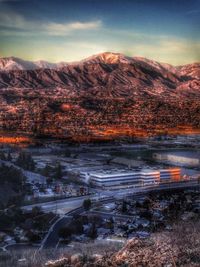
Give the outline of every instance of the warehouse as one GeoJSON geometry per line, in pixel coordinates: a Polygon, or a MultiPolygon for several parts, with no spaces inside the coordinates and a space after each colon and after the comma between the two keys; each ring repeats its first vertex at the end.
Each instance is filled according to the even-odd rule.
{"type": "Polygon", "coordinates": [[[164,162],[168,163],[167,162],[178,165],[182,166],[195,167],[200,167],[200,153],[191,151],[192,152],[185,151],[187,152],[181,151],[176,151],[178,152],[162,153],[154,153],[153,156],[154,159],[160,161],[164,162]]]}

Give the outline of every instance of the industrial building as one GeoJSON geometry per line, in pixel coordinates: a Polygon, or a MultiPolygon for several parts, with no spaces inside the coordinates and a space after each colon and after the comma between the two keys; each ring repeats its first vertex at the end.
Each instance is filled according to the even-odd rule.
{"type": "Polygon", "coordinates": [[[191,152],[177,151],[179,152],[161,153],[154,153],[153,156],[154,159],[160,161],[172,163],[172,164],[188,166],[193,167],[200,167],[200,153],[196,152],[191,152]]]}
{"type": "Polygon", "coordinates": [[[159,170],[152,170],[146,169],[148,170],[143,170],[140,172],[140,176],[141,182],[143,186],[152,185],[159,184],[160,180],[160,174],[159,170]]]}
{"type": "Polygon", "coordinates": [[[118,172],[106,171],[102,172],[90,173],[90,179],[93,184],[99,187],[106,187],[125,186],[123,185],[130,186],[137,186],[139,185],[141,181],[140,176],[141,178],[140,172],[126,171],[128,172],[118,172]]]}
{"type": "Polygon", "coordinates": [[[161,183],[171,182],[175,181],[179,181],[181,178],[181,169],[179,168],[171,168],[167,169],[156,170],[152,169],[144,169],[139,171],[137,170],[120,170],[116,171],[109,170],[98,172],[94,172],[88,173],[88,181],[89,181],[94,185],[98,187],[106,188],[123,187],[133,187],[144,186],[157,185],[161,183]]]}
{"type": "Polygon", "coordinates": [[[181,169],[179,168],[167,168],[169,169],[164,169],[160,170],[160,183],[164,183],[172,181],[180,181],[181,179],[181,169]]]}

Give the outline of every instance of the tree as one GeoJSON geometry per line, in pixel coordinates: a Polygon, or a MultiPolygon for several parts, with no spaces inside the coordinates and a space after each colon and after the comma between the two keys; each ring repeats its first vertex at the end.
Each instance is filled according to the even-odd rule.
{"type": "Polygon", "coordinates": [[[122,205],[122,211],[123,213],[127,212],[127,205],[126,201],[123,200],[122,205]]]}
{"type": "Polygon", "coordinates": [[[68,227],[64,227],[60,228],[58,233],[59,237],[63,238],[64,239],[68,239],[72,234],[72,229],[68,227]]]}
{"type": "Polygon", "coordinates": [[[66,150],[65,153],[65,157],[70,157],[71,156],[71,152],[68,150],[66,150]]]}
{"type": "Polygon", "coordinates": [[[85,199],[83,202],[83,206],[85,210],[89,210],[90,209],[92,204],[90,199],[85,199]]]}
{"type": "Polygon", "coordinates": [[[10,153],[10,151],[7,156],[7,161],[12,161],[12,157],[10,153]]]}
{"type": "Polygon", "coordinates": [[[26,236],[29,240],[29,241],[34,243],[40,241],[41,240],[41,236],[40,238],[39,234],[32,232],[34,231],[30,231],[28,232],[27,232],[26,236]]]}
{"type": "Polygon", "coordinates": [[[42,171],[42,175],[46,177],[49,177],[51,172],[51,168],[47,163],[46,165],[42,171]]]}
{"type": "Polygon", "coordinates": [[[12,226],[12,222],[10,218],[7,214],[3,214],[2,212],[1,217],[0,224],[0,228],[2,231],[7,229],[12,226]]]}
{"type": "Polygon", "coordinates": [[[95,239],[97,236],[97,230],[96,225],[93,221],[91,228],[89,229],[88,236],[89,237],[93,239],[95,239]]]}
{"type": "Polygon", "coordinates": [[[72,223],[71,227],[73,228],[73,232],[77,234],[82,234],[84,230],[83,224],[82,217],[79,216],[79,218],[74,220],[72,223]]]}
{"type": "Polygon", "coordinates": [[[40,215],[42,211],[40,207],[38,206],[34,206],[36,207],[33,207],[31,212],[32,214],[32,216],[33,218],[40,215]]]}
{"type": "Polygon", "coordinates": [[[61,179],[63,175],[62,171],[62,167],[60,163],[58,164],[57,165],[55,169],[55,178],[57,179],[61,179]]]}
{"type": "Polygon", "coordinates": [[[110,217],[109,221],[108,222],[108,228],[111,230],[115,229],[114,228],[114,222],[113,217],[110,217]]]}
{"type": "Polygon", "coordinates": [[[1,189],[3,193],[5,187],[5,194],[1,194],[0,197],[0,206],[2,207],[6,207],[10,204],[16,203],[14,204],[20,204],[20,203],[24,196],[25,192],[24,181],[25,183],[25,177],[22,172],[22,171],[12,166],[7,166],[3,163],[0,168],[0,173],[1,189]]]}
{"type": "Polygon", "coordinates": [[[0,160],[6,161],[6,157],[4,153],[2,152],[0,152],[0,160]]]}
{"type": "Polygon", "coordinates": [[[30,154],[25,152],[20,152],[16,162],[17,165],[27,170],[32,171],[35,169],[35,163],[30,154]]]}

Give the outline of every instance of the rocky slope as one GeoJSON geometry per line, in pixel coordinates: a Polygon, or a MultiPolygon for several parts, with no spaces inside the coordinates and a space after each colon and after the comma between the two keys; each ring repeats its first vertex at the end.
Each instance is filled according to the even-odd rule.
{"type": "Polygon", "coordinates": [[[177,262],[177,251],[174,251],[173,259],[172,257],[170,247],[167,243],[164,247],[161,242],[154,243],[153,240],[145,240],[133,239],[128,241],[126,245],[118,252],[114,254],[104,256],[98,255],[94,255],[90,257],[84,259],[83,255],[79,254],[75,254],[70,257],[66,257],[55,261],[50,261],[45,264],[46,267],[70,267],[74,266],[81,267],[107,267],[109,266],[114,267],[121,266],[125,266],[130,267],[128,266],[138,267],[142,266],[147,267],[162,267],[173,266],[173,260],[177,262]]]}
{"type": "Polygon", "coordinates": [[[98,139],[111,139],[124,136],[145,136],[151,134],[183,132],[192,132],[200,130],[200,63],[176,67],[142,58],[133,58],[115,53],[102,53],[72,64],[46,65],[41,63],[39,69],[32,63],[24,64],[23,61],[18,60],[19,67],[14,66],[10,63],[6,66],[0,59],[0,127],[6,131],[24,132],[36,135],[45,135],[83,140],[98,139]]]}
{"type": "Polygon", "coordinates": [[[88,253],[82,254],[73,254],[71,255],[66,252],[63,257],[55,261],[49,261],[42,266],[49,267],[114,267],[164,267],[172,267],[179,266],[186,267],[199,266],[200,262],[200,237],[198,229],[200,223],[195,221],[195,222],[180,223],[174,227],[173,232],[161,232],[151,235],[151,237],[147,239],[141,239],[135,238],[128,240],[124,247],[117,252],[113,253],[104,253],[104,255],[98,254],[88,255],[88,253]]]}

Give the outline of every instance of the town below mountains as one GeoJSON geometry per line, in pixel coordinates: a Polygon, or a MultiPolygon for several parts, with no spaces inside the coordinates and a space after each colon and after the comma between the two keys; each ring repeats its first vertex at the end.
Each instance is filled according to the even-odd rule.
{"type": "Polygon", "coordinates": [[[0,59],[0,128],[4,133],[25,134],[36,137],[40,136],[70,139],[76,141],[109,140],[124,138],[145,137],[163,134],[183,134],[200,132],[200,63],[196,63],[177,67],[138,57],[128,57],[121,54],[106,52],[88,58],[79,62],[69,63],[64,62],[56,64],[43,61],[31,62],[12,57],[0,59]]]}

